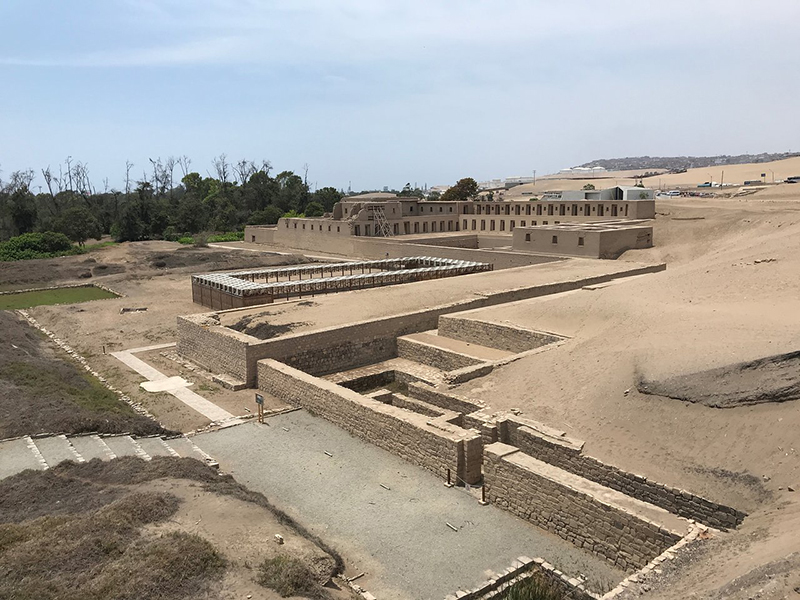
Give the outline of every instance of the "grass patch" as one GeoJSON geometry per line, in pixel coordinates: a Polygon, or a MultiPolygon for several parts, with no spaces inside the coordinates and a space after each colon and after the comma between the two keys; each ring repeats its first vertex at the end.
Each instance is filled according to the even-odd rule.
{"type": "Polygon", "coordinates": [[[116,433],[130,432],[136,435],[162,435],[174,433],[166,430],[153,420],[137,413],[86,371],[70,360],[58,358],[60,351],[50,346],[47,338],[13,313],[0,311],[0,331],[3,342],[0,346],[0,439],[25,435],[63,433],[72,434],[85,432],[116,433]]]}
{"type": "Polygon", "coordinates": [[[95,286],[63,288],[7,294],[0,295],[0,310],[26,309],[34,306],[78,303],[93,300],[116,298],[116,294],[95,286]]]}
{"type": "MultiPolygon", "coordinates": [[[[183,532],[168,533],[160,536],[144,533],[143,526],[168,520],[177,510],[180,501],[168,492],[131,492],[131,486],[162,478],[186,479],[204,484],[205,491],[229,496],[267,508],[280,520],[333,556],[339,573],[343,568],[341,558],[284,514],[272,507],[264,496],[248,489],[234,480],[197,460],[186,458],[155,457],[149,462],[133,457],[123,457],[107,462],[97,459],[84,463],[63,462],[48,471],[26,471],[0,481],[0,598],[48,600],[102,600],[109,599],[176,600],[211,597],[212,585],[221,579],[226,567],[224,559],[209,542],[198,536],[183,532]]],[[[319,581],[321,575],[302,562],[282,557],[264,563],[259,570],[259,581],[286,596],[293,595],[322,600],[331,597],[319,581]]]]}
{"type": "Polygon", "coordinates": [[[502,600],[565,600],[564,594],[558,591],[540,576],[534,575],[514,584],[505,591],[499,598],[502,600]]]}
{"type": "Polygon", "coordinates": [[[275,591],[283,598],[296,596],[318,600],[327,600],[331,597],[327,590],[315,580],[314,575],[305,563],[297,558],[281,555],[264,561],[260,566],[257,580],[259,584],[275,591]]]}
{"type": "Polygon", "coordinates": [[[229,232],[218,234],[214,234],[210,235],[202,233],[191,236],[184,236],[177,239],[178,243],[185,245],[204,243],[212,243],[227,242],[242,241],[244,238],[244,231],[240,232],[229,232]]]}
{"type": "Polygon", "coordinates": [[[118,397],[99,382],[88,374],[81,373],[72,381],[63,381],[59,373],[51,371],[41,371],[39,366],[24,362],[12,362],[0,367],[0,379],[26,389],[31,393],[39,396],[43,396],[56,389],[80,407],[95,412],[135,415],[134,411],[126,404],[120,401],[118,397]]]}
{"type": "Polygon", "coordinates": [[[44,517],[19,523],[0,525],[0,598],[26,598],[46,600],[161,599],[191,598],[208,590],[210,583],[221,577],[225,567],[224,561],[209,543],[198,536],[182,533],[169,534],[159,538],[146,538],[141,533],[142,526],[163,521],[176,512],[180,500],[168,493],[132,492],[97,509],[77,514],[44,517]]]}

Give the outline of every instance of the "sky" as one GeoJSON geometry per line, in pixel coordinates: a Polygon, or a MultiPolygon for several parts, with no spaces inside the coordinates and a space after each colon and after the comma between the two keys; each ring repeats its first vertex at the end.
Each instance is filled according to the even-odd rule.
{"type": "Polygon", "coordinates": [[[112,187],[121,187],[128,159],[139,177],[152,158],[189,155],[194,170],[206,175],[215,156],[271,162],[275,171],[308,169],[309,184],[355,190],[448,184],[468,175],[477,179],[550,173],[595,159],[642,155],[715,155],[800,150],[800,3],[796,0],[661,0],[451,0],[0,0],[0,179],[17,169],[54,167],[70,156],[87,164],[97,186],[107,177],[112,187]]]}

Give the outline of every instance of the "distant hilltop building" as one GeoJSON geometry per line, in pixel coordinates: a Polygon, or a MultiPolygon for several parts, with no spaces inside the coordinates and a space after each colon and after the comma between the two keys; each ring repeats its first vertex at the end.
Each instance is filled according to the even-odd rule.
{"type": "Polygon", "coordinates": [[[600,166],[595,166],[591,167],[573,167],[560,170],[558,175],[575,177],[576,176],[593,176],[607,173],[607,168],[600,166]]]}
{"type": "Polygon", "coordinates": [[[502,179],[494,179],[481,182],[478,183],[479,189],[485,190],[496,189],[508,189],[520,185],[530,183],[535,183],[535,177],[521,176],[515,176],[502,179]]]}

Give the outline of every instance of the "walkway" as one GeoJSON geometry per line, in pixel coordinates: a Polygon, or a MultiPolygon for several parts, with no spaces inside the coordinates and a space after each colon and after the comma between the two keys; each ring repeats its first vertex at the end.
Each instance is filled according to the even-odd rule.
{"type": "Polygon", "coordinates": [[[461,488],[446,488],[439,478],[381,449],[352,437],[332,424],[300,410],[268,419],[265,425],[250,423],[193,437],[195,443],[218,460],[223,471],[231,474],[241,483],[266,495],[270,501],[321,537],[345,557],[348,576],[367,573],[357,582],[381,600],[439,600],[459,589],[468,589],[486,580],[487,570],[498,571],[509,567],[518,556],[542,557],[573,577],[585,573],[590,583],[621,581],[624,575],[603,561],[574,547],[560,538],[536,528],[494,506],[482,506],[461,488]]]}
{"type": "Polygon", "coordinates": [[[144,389],[151,392],[164,392],[169,393],[194,410],[216,423],[234,424],[239,419],[234,415],[214,404],[188,388],[191,383],[179,377],[169,377],[135,356],[135,353],[145,352],[173,347],[175,342],[110,353],[116,358],[148,380],[141,384],[144,389]]]}

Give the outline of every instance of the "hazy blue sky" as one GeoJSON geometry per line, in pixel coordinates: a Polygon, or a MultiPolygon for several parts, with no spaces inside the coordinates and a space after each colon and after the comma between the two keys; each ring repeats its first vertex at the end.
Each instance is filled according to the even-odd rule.
{"type": "Polygon", "coordinates": [[[633,155],[708,154],[800,150],[800,2],[796,0],[555,1],[203,0],[0,0],[0,177],[20,168],[54,166],[69,155],[87,163],[97,183],[104,177],[119,187],[128,158],[139,175],[150,158],[189,154],[196,170],[204,174],[214,156],[270,160],[276,170],[300,170],[307,162],[311,183],[358,189],[403,185],[406,181],[435,185],[471,175],[478,179],[549,172],[597,158],[633,155]]]}

